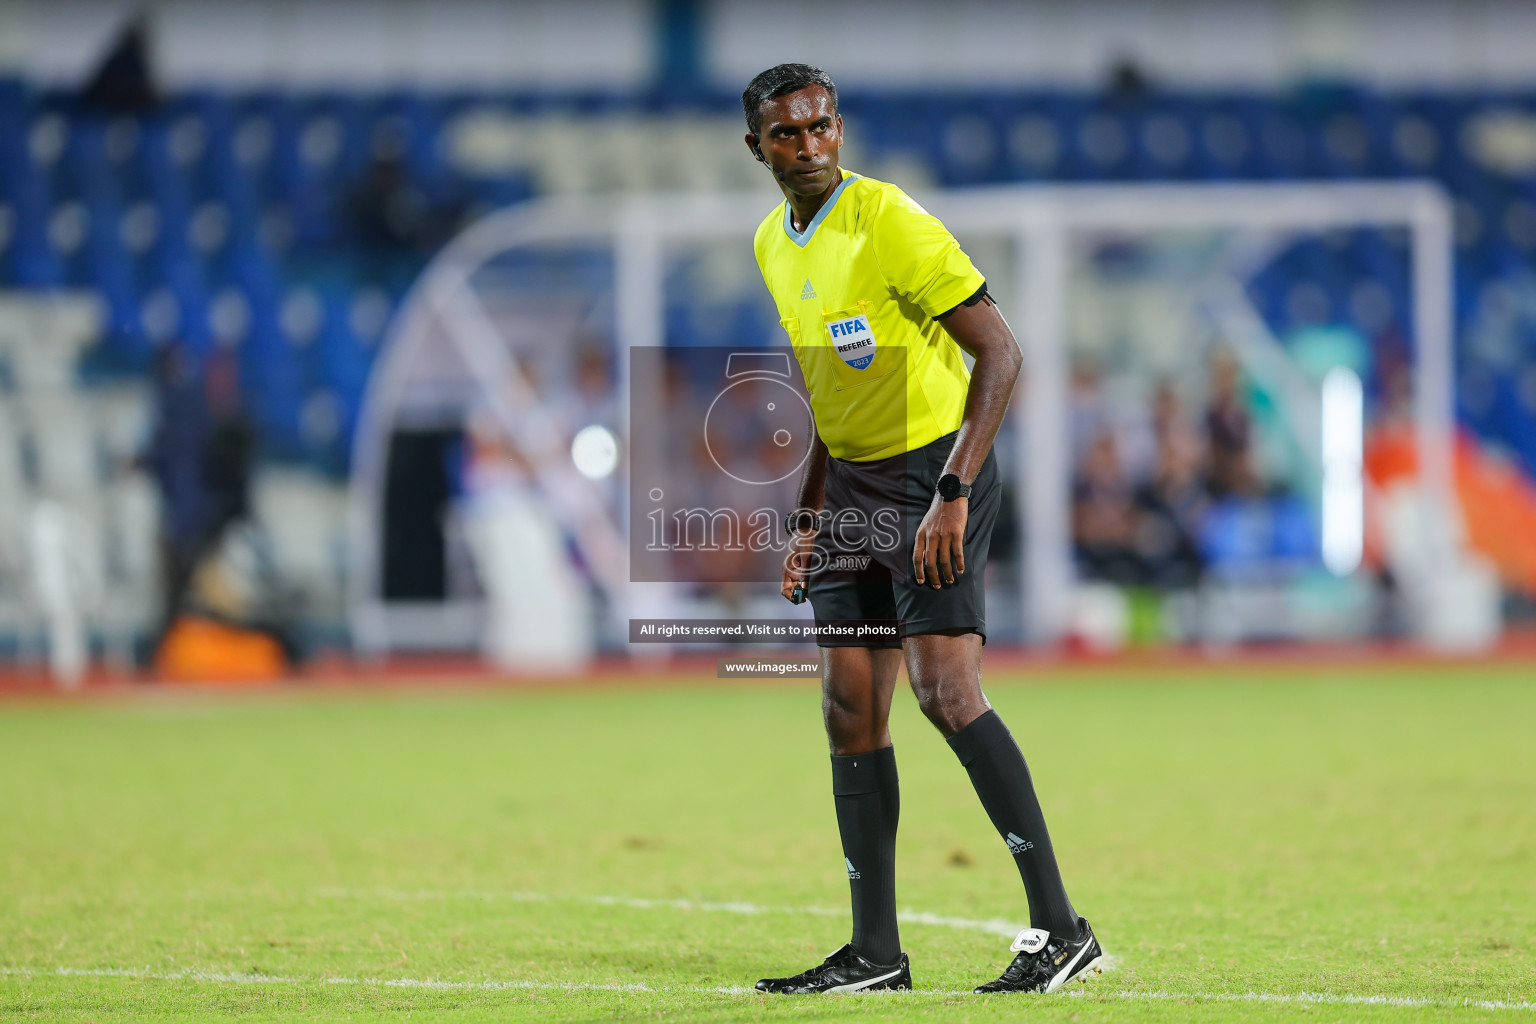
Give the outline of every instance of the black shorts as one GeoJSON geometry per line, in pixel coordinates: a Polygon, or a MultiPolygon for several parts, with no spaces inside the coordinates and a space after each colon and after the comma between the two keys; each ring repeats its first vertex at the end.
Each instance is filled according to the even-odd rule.
{"type": "MultiPolygon", "coordinates": [[[[963,546],[966,571],[939,589],[916,583],[911,562],[916,531],[928,511],[956,436],[953,432],[903,455],[871,462],[851,462],[828,457],[824,507],[830,518],[818,532],[807,592],[820,628],[838,621],[896,621],[898,637],[935,633],[974,632],[986,638],[983,573],[1000,501],[1000,486],[994,453],[989,452],[973,485],[963,546]]],[[[820,636],[819,647],[900,647],[899,640],[876,641],[820,636]]]]}

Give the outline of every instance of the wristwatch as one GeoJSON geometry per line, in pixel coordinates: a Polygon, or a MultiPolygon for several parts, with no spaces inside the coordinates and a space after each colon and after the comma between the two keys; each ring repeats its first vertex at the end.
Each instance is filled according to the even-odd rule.
{"type": "Polygon", "coordinates": [[[790,512],[786,516],[784,522],[786,533],[792,536],[802,532],[813,533],[818,531],[829,515],[824,511],[817,512],[806,509],[801,509],[790,512]]]}
{"type": "Polygon", "coordinates": [[[972,492],[972,485],[962,483],[957,475],[950,472],[940,477],[937,486],[937,493],[945,502],[952,501],[960,497],[969,497],[972,492]]]}

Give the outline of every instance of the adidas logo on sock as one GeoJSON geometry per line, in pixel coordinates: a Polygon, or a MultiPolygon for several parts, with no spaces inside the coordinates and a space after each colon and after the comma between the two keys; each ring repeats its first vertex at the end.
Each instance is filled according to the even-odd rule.
{"type": "Polygon", "coordinates": [[[856,880],[861,878],[860,872],[854,867],[849,859],[845,856],[845,863],[849,879],[856,880]]]}
{"type": "Polygon", "coordinates": [[[799,297],[803,300],[813,299],[818,297],[817,293],[807,277],[799,297]]]}
{"type": "Polygon", "coordinates": [[[1006,837],[1006,842],[1011,853],[1016,855],[1025,851],[1033,848],[1034,844],[1030,841],[1024,839],[1009,831],[1006,837]]]}

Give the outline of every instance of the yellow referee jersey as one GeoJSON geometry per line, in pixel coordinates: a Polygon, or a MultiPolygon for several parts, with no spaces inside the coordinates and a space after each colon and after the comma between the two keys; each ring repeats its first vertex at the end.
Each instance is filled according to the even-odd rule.
{"type": "Polygon", "coordinates": [[[953,309],[977,292],[985,281],[947,229],[897,187],[844,170],[841,182],[802,233],[794,230],[787,200],[761,223],[754,238],[755,255],[807,383],[818,433],[833,457],[855,461],[882,459],[921,447],[960,427],[969,378],[960,349],[933,317],[953,309]]]}

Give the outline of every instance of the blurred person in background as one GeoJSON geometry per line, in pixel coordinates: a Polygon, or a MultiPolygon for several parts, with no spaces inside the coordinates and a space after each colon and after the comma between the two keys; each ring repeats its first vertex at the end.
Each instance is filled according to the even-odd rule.
{"type": "Polygon", "coordinates": [[[390,283],[402,276],[409,277],[429,245],[429,235],[432,225],[431,211],[421,193],[411,184],[399,145],[387,142],[376,148],[360,184],[351,197],[350,211],[358,252],[365,261],[364,277],[378,283],[390,283]]]}
{"type": "MultiPolygon", "coordinates": [[[[466,455],[463,468],[463,509],[465,533],[489,605],[481,648],[494,663],[510,668],[576,671],[590,659],[595,642],[589,585],[575,565],[565,531],[551,513],[537,485],[538,470],[487,405],[470,416],[466,431],[466,455]]],[[[542,378],[533,361],[523,359],[517,364],[534,394],[543,392],[542,378]]]]}
{"type": "Polygon", "coordinates": [[[209,428],[201,459],[203,484],[206,491],[209,543],[214,545],[229,527],[251,516],[250,488],[256,445],[256,432],[243,407],[236,359],[230,350],[219,346],[210,353],[205,370],[205,388],[209,428]]]}
{"type": "Polygon", "coordinates": [[[1090,357],[1079,357],[1072,361],[1067,402],[1068,428],[1071,464],[1075,469],[1082,466],[1087,459],[1090,448],[1106,428],[1108,421],[1105,410],[1101,373],[1097,362],[1090,357]]]}
{"type": "Polygon", "coordinates": [[[1155,471],[1157,446],[1155,425],[1140,398],[1139,390],[1124,375],[1106,379],[1098,362],[1092,356],[1074,359],[1070,380],[1068,403],[1068,424],[1073,476],[1079,477],[1101,435],[1112,435],[1121,474],[1134,484],[1145,482],[1155,471]]]}
{"type": "Polygon", "coordinates": [[[573,438],[578,431],[589,425],[598,425],[617,432],[619,424],[619,401],[611,367],[612,357],[605,339],[578,340],[571,377],[571,387],[560,389],[551,399],[553,411],[568,439],[573,438]]]}
{"type": "Polygon", "coordinates": [[[257,442],[256,431],[243,408],[235,356],[228,348],[216,347],[209,354],[200,380],[185,345],[172,341],[161,347],[156,360],[156,419],[150,446],[144,460],[160,488],[162,515],[161,535],[164,599],[160,620],[146,660],[162,651],[179,618],[195,608],[199,616],[268,635],[276,643],[289,667],[299,662],[299,649],[287,620],[294,611],[277,595],[278,583],[256,564],[257,576],[232,589],[218,586],[201,601],[194,600],[201,572],[217,559],[233,528],[252,519],[250,490],[257,442]]]}
{"type": "Polygon", "coordinates": [[[387,123],[376,132],[368,165],[348,198],[347,209],[351,223],[352,243],[363,279],[394,290],[405,289],[419,272],[430,255],[448,242],[464,224],[465,212],[462,202],[440,199],[435,201],[414,180],[406,161],[407,140],[403,128],[387,123]]]}
{"type": "Polygon", "coordinates": [[[1169,441],[1171,435],[1177,432],[1192,433],[1193,425],[1187,417],[1182,398],[1170,382],[1164,381],[1158,385],[1154,396],[1151,423],[1157,445],[1161,450],[1169,441]]]}
{"type": "Polygon", "coordinates": [[[1115,434],[1105,429],[1091,443],[1073,485],[1072,521],[1075,553],[1083,577],[1127,586],[1136,584],[1142,576],[1136,548],[1137,514],[1134,489],[1120,462],[1115,434]]]}
{"type": "Polygon", "coordinates": [[[1184,415],[1180,398],[1169,385],[1161,385],[1153,406],[1157,440],[1157,465],[1153,477],[1137,489],[1135,500],[1137,511],[1134,546],[1145,584],[1160,588],[1187,589],[1198,583],[1204,568],[1198,540],[1201,522],[1210,501],[1205,475],[1204,454],[1197,431],[1184,415]]]}
{"type": "Polygon", "coordinates": [[[1221,352],[1213,359],[1211,367],[1211,395],[1205,418],[1205,424],[1209,456],[1210,490],[1215,499],[1253,495],[1260,487],[1252,462],[1253,430],[1251,416],[1242,392],[1241,369],[1231,353],[1221,352]]]}
{"type": "MultiPolygon", "coordinates": [[[[620,404],[612,367],[612,356],[605,339],[585,338],[578,340],[568,386],[551,389],[541,396],[556,422],[565,442],[569,445],[583,429],[594,426],[603,428],[616,437],[620,434],[620,404]]],[[[616,472],[591,483],[609,502],[617,502],[621,477],[616,472]]]]}
{"type": "Polygon", "coordinates": [[[204,475],[205,454],[210,428],[207,404],[193,369],[190,355],[182,343],[174,340],[164,343],[156,354],[154,368],[155,420],[150,442],[143,460],[160,492],[161,523],[160,538],[163,590],[163,604],[158,627],[145,658],[146,665],[163,644],[183,606],[197,562],[204,551],[211,503],[204,475]]]}
{"type": "Polygon", "coordinates": [[[127,24],[81,92],[80,99],[83,107],[112,115],[130,115],[146,113],[160,104],[159,92],[155,85],[150,56],[149,32],[146,19],[138,16],[127,24]]]}

